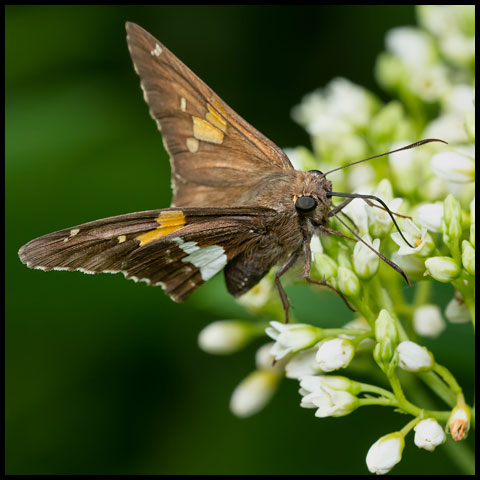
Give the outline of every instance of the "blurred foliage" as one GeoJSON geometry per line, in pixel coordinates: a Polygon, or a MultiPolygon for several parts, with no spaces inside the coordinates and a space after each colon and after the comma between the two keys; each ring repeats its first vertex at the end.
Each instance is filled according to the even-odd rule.
{"type": "MultiPolygon", "coordinates": [[[[385,32],[396,25],[415,23],[412,6],[331,7],[214,6],[6,6],[6,359],[6,474],[358,474],[370,444],[392,427],[390,413],[376,408],[341,419],[314,420],[309,412],[298,408],[297,382],[283,382],[280,393],[263,413],[246,420],[236,419],[228,410],[228,399],[235,385],[251,369],[256,345],[232,357],[216,358],[198,350],[195,336],[208,321],[244,314],[226,292],[221,275],[208,283],[184,304],[174,304],[161,290],[125,281],[121,275],[87,276],[77,273],[30,271],[17,258],[18,247],[36,236],[106,216],[168,206],[171,196],[168,160],[154,122],[150,119],[126,48],[124,21],[135,21],[161,40],[238,112],[281,147],[308,143],[308,136],[288,118],[291,108],[303,95],[340,74],[380,94],[373,78],[374,59],[383,46],[385,32]]],[[[314,294],[304,286],[291,286],[289,291],[298,316],[330,326],[339,325],[352,318],[341,302],[329,294],[314,294]]],[[[436,350],[437,360],[448,364],[461,383],[474,359],[455,351],[469,341],[468,325],[448,330],[436,350]]],[[[399,465],[395,473],[456,473],[454,462],[442,455],[433,456],[407,445],[410,460],[399,465]]],[[[441,307],[451,293],[439,292],[441,307]]]]}

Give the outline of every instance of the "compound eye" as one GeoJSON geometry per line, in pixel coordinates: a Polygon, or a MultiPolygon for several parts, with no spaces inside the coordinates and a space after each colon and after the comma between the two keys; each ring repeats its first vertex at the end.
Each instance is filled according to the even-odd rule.
{"type": "Polygon", "coordinates": [[[323,172],[319,170],[311,170],[307,172],[309,173],[313,173],[317,175],[318,176],[322,176],[323,174],[323,172]]]}
{"type": "Polygon", "coordinates": [[[313,211],[316,208],[317,204],[316,200],[313,197],[309,196],[302,196],[297,199],[295,203],[295,207],[299,212],[306,213],[313,211]]]}

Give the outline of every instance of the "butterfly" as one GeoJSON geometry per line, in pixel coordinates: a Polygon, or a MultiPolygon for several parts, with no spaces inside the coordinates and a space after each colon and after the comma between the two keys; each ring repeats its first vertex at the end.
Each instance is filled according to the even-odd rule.
{"type": "MultiPolygon", "coordinates": [[[[311,253],[310,242],[313,235],[337,233],[328,227],[329,218],[338,214],[345,205],[355,197],[375,199],[388,209],[378,197],[332,192],[332,184],[321,171],[313,170],[306,172],[295,170],[284,152],[231,109],[223,100],[160,42],[138,25],[126,22],[128,48],[150,113],[162,134],[164,145],[170,157],[173,198],[170,208],[125,214],[94,221],[48,234],[30,241],[19,250],[19,257],[28,267],[37,269],[79,271],[86,273],[123,273],[126,278],[161,286],[175,302],[183,302],[199,287],[223,269],[227,289],[235,298],[243,295],[263,278],[273,266],[280,265],[274,277],[288,322],[289,301],[279,278],[302,258],[304,265],[302,276],[309,282],[322,285],[338,293],[348,305],[347,299],[326,282],[310,278],[311,253]],[[341,204],[334,207],[330,198],[335,195],[349,197],[341,204]]],[[[376,252],[380,256],[405,276],[395,264],[376,252]]],[[[404,148],[409,148],[432,140],[425,140],[404,148]]]]}

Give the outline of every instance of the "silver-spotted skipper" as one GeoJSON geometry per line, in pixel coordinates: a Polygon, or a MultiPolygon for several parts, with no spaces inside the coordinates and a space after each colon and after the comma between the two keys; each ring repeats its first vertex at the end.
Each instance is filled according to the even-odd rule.
{"type": "MultiPolygon", "coordinates": [[[[336,216],[347,203],[356,197],[378,200],[386,209],[385,203],[375,197],[332,192],[332,186],[325,174],[317,170],[305,172],[295,170],[283,151],[238,115],[187,67],[162,44],[138,25],[126,23],[127,40],[134,67],[141,80],[140,84],[151,114],[163,136],[164,145],[170,156],[173,199],[170,208],[127,214],[94,221],[49,234],[33,240],[19,250],[20,260],[31,268],[46,270],[77,270],[86,273],[121,272],[128,278],[161,286],[174,301],[183,302],[204,282],[223,269],[228,290],[235,298],[245,293],[276,265],[282,265],[274,277],[288,321],[289,302],[279,278],[302,257],[304,261],[303,277],[308,281],[336,290],[326,282],[310,278],[310,240],[314,233],[323,234],[336,233],[328,227],[329,217],[336,216]],[[351,197],[334,207],[331,196],[351,197]]],[[[376,252],[382,258],[405,276],[395,264],[376,252]]],[[[404,148],[409,148],[432,140],[425,140],[404,148]]]]}

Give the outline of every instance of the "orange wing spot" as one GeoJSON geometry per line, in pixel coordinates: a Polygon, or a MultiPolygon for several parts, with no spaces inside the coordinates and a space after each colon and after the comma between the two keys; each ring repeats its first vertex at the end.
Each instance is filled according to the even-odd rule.
{"type": "Polygon", "coordinates": [[[415,246],[418,247],[422,242],[423,241],[419,238],[418,237],[415,241],[415,246]]]}
{"type": "Polygon", "coordinates": [[[209,104],[207,104],[208,109],[209,111],[206,115],[206,119],[215,126],[224,132],[226,132],[227,123],[221,115],[209,104]]]}
{"type": "Polygon", "coordinates": [[[221,144],[223,142],[224,134],[221,130],[217,128],[207,121],[196,116],[192,116],[193,122],[193,136],[199,140],[217,144],[221,144]]]}
{"type": "Polygon", "coordinates": [[[181,228],[185,225],[185,217],[181,211],[168,211],[166,212],[162,212],[155,220],[161,225],[153,230],[151,230],[136,237],[136,239],[140,241],[140,247],[152,241],[175,231],[181,228]]]}
{"type": "Polygon", "coordinates": [[[213,98],[210,103],[214,108],[224,116],[227,116],[227,112],[225,108],[223,106],[217,99],[213,98]]]}

